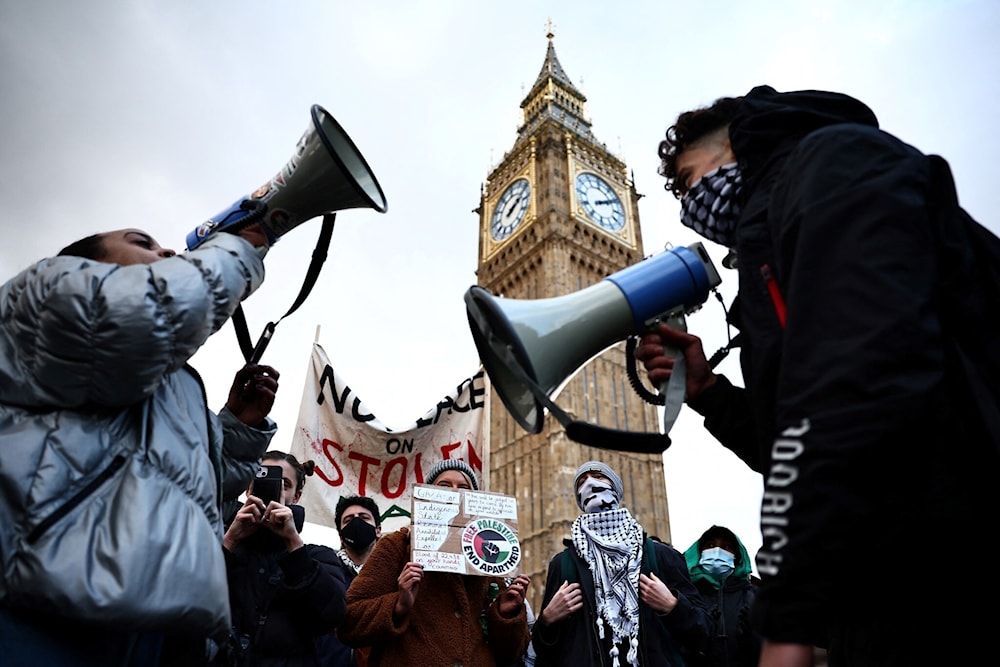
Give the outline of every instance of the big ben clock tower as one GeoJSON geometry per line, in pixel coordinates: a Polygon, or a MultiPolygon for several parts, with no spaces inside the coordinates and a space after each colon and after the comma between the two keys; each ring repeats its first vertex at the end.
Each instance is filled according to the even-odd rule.
{"type": "MultiPolygon", "coordinates": [[[[540,299],[573,293],[643,259],[636,191],[625,164],[594,136],[585,109],[586,97],[571,83],[556,55],[551,27],[542,70],[521,104],[523,119],[512,147],[492,170],[482,190],[479,208],[480,232],[477,282],[497,296],[520,299],[540,299]]],[[[490,404],[491,489],[517,497],[524,572],[532,577],[531,604],[538,615],[549,559],[562,549],[572,522],[580,513],[572,489],[575,470],[585,461],[595,459],[607,463],[622,477],[626,491],[623,503],[650,534],[669,542],[670,532],[662,456],[614,452],[583,446],[568,439],[560,423],[548,415],[540,434],[529,434],[516,423],[495,393],[490,404]]],[[[605,351],[577,372],[555,399],[559,406],[579,419],[617,430],[656,432],[659,428],[657,408],[643,401],[628,383],[624,343],[605,351]]]]}

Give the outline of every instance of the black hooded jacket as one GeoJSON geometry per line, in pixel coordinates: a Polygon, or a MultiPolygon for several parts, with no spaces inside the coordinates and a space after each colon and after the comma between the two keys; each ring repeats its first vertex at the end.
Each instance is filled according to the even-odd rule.
{"type": "Polygon", "coordinates": [[[713,525],[702,534],[684,553],[692,581],[708,606],[712,622],[712,633],[703,653],[688,656],[688,667],[757,667],[760,658],[761,638],[750,628],[750,609],[756,594],[757,578],[753,576],[749,553],[738,536],[726,527],[713,525]],[[706,570],[700,563],[702,551],[706,548],[710,539],[722,537],[734,547],[734,569],[729,575],[721,578],[706,570]]]}
{"type": "Polygon", "coordinates": [[[756,626],[767,640],[823,645],[851,624],[874,637],[904,628],[919,635],[926,619],[907,617],[923,607],[913,580],[923,577],[925,562],[909,553],[891,559],[891,576],[872,564],[872,554],[896,554],[919,535],[930,534],[943,545],[957,544],[977,526],[995,524],[991,491],[1000,471],[997,442],[987,429],[989,406],[1000,406],[996,304],[983,297],[980,277],[989,270],[973,250],[986,233],[959,207],[948,165],[939,157],[926,155],[881,130],[871,109],[846,95],[816,91],[782,93],[764,85],[748,92],[730,129],[731,145],[744,174],[743,210],[736,229],[739,293],[730,316],[742,336],[741,360],[745,391],[724,378],[689,404],[704,416],[707,429],[766,479],[761,522],[763,545],[756,559],[763,580],[754,609],[756,626]],[[963,354],[995,364],[983,372],[980,397],[974,396],[963,354]]]}
{"type": "MultiPolygon", "coordinates": [[[[682,554],[671,546],[652,541],[657,563],[654,574],[678,597],[678,604],[669,614],[661,614],[642,602],[639,606],[639,636],[638,659],[640,665],[655,665],[665,667],[681,667],[685,666],[684,652],[697,653],[704,650],[708,640],[710,622],[707,607],[691,580],[682,554]]],[[[584,606],[569,617],[551,625],[545,623],[540,612],[532,631],[532,642],[536,655],[535,665],[539,667],[614,667],[614,662],[610,656],[611,630],[605,626],[603,639],[599,637],[597,622],[598,617],[594,579],[587,563],[577,552],[571,540],[564,541],[565,550],[556,554],[549,562],[541,610],[545,609],[564,582],[563,552],[567,553],[574,563],[575,579],[572,583],[580,583],[584,606]]],[[[628,640],[620,648],[618,664],[627,665],[628,640]]]]}
{"type": "MultiPolygon", "coordinates": [[[[262,529],[238,544],[232,552],[225,551],[234,633],[245,645],[244,655],[239,663],[240,667],[304,667],[321,665],[314,641],[317,637],[334,631],[346,614],[346,589],[349,583],[345,578],[343,566],[336,553],[327,546],[309,544],[289,553],[282,540],[266,530],[262,529]]],[[[292,505],[296,528],[301,531],[305,515],[301,507],[292,505]]]]}

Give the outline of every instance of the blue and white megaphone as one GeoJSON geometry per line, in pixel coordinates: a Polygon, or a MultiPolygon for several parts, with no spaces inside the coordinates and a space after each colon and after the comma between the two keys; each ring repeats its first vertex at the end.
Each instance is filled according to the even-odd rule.
{"type": "Polygon", "coordinates": [[[615,273],[588,288],[563,296],[533,300],[522,300],[497,297],[481,286],[472,286],[464,295],[470,326],[482,362],[494,388],[511,415],[528,433],[539,433],[543,427],[545,407],[563,424],[569,437],[582,444],[624,451],[661,452],[670,444],[668,435],[615,431],[572,419],[551,400],[551,396],[583,365],[610,346],[647,330],[656,321],[697,310],[707,299],[711,290],[722,281],[702,243],[672,248],[615,273]]]}
{"type": "Polygon", "coordinates": [[[260,224],[268,236],[270,244],[301,223],[318,216],[349,208],[372,208],[379,212],[387,211],[387,201],[380,186],[364,158],[348,135],[332,116],[318,104],[311,107],[312,124],[301,137],[290,160],[273,178],[249,195],[238,200],[231,206],[200,225],[186,236],[187,250],[194,249],[212,234],[222,231],[234,233],[252,224],[260,224]]]}

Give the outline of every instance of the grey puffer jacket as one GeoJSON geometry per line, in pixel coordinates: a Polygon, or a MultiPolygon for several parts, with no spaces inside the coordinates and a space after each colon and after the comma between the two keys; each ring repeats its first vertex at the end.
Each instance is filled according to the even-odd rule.
{"type": "Polygon", "coordinates": [[[29,609],[104,623],[118,628],[223,637],[230,626],[219,501],[243,491],[276,428],[270,420],[263,431],[244,425],[225,409],[217,416],[208,410],[202,379],[186,364],[204,342],[226,322],[237,307],[263,280],[263,259],[249,243],[236,236],[221,233],[193,251],[145,265],[122,266],[69,257],[41,260],[0,287],[0,527],[0,606],[29,609]]]}

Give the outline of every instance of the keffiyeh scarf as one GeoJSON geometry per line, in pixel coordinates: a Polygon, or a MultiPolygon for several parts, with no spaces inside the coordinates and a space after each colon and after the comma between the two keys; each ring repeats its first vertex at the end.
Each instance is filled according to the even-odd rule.
{"type": "Polygon", "coordinates": [[[354,575],[358,574],[361,568],[361,566],[354,563],[344,548],[341,548],[337,553],[341,560],[347,568],[353,571],[354,575]]]}
{"type": "Polygon", "coordinates": [[[741,212],[740,196],[742,188],[742,175],[737,163],[730,163],[721,166],[706,174],[695,183],[684,197],[681,204],[681,222],[705,238],[730,248],[735,247],[735,228],[741,212]]]}
{"type": "Polygon", "coordinates": [[[603,639],[605,623],[612,631],[611,657],[616,665],[619,654],[619,645],[628,638],[627,662],[631,665],[638,666],[639,600],[639,578],[642,561],[643,529],[625,507],[608,511],[581,515],[572,523],[571,536],[575,550],[589,567],[594,580],[599,638],[603,639]]]}

